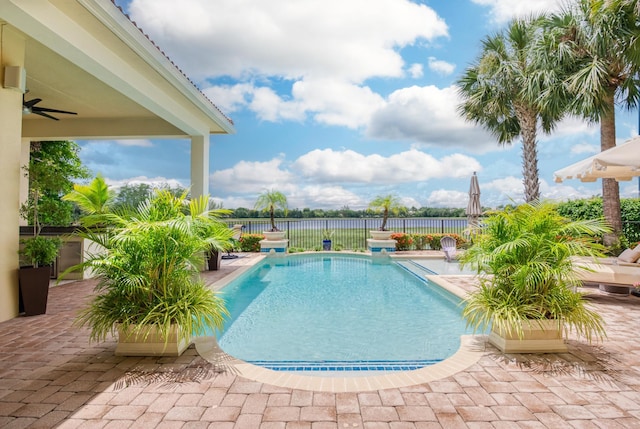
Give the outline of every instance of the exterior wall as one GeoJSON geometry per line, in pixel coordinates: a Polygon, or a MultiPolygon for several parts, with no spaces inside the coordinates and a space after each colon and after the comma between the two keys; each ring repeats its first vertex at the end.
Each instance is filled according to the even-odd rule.
{"type": "MultiPolygon", "coordinates": [[[[18,255],[19,241],[19,214],[21,163],[21,155],[22,93],[16,90],[1,88],[0,89],[0,145],[0,181],[3,187],[3,202],[0,206],[0,322],[18,316],[18,277],[19,259],[18,255]]],[[[2,47],[2,58],[3,64],[0,64],[0,82],[4,82],[4,66],[24,66],[25,41],[22,36],[6,25],[0,35],[0,43],[2,47]]]]}

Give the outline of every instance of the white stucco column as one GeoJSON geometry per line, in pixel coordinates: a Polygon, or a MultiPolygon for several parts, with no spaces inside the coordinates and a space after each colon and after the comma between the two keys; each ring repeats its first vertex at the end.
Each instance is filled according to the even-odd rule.
{"type": "Polygon", "coordinates": [[[196,198],[203,195],[209,195],[209,159],[210,147],[209,136],[201,135],[191,137],[191,197],[196,198]]]}
{"type": "MultiPolygon", "coordinates": [[[[0,270],[0,322],[18,316],[18,279],[19,259],[18,255],[19,241],[19,215],[21,160],[22,110],[22,93],[14,89],[6,89],[0,86],[0,182],[3,188],[3,202],[0,206],[0,270]]],[[[0,83],[4,81],[4,67],[9,66],[24,66],[25,40],[7,25],[3,25],[0,34],[0,42],[2,49],[2,64],[0,64],[0,83]]]]}

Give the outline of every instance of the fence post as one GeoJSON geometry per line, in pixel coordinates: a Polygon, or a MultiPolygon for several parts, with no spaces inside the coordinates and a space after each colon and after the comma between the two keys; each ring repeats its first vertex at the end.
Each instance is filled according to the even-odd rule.
{"type": "Polygon", "coordinates": [[[367,229],[368,231],[367,224],[367,220],[365,217],[364,221],[364,225],[363,229],[364,235],[363,248],[365,249],[367,248],[366,244],[367,236],[367,229]]]}

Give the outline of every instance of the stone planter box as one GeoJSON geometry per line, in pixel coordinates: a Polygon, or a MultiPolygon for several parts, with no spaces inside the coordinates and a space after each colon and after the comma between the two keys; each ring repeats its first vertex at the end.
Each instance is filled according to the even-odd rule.
{"type": "Polygon", "coordinates": [[[394,234],[394,231],[386,231],[374,230],[370,230],[370,234],[372,239],[377,240],[389,240],[392,234],[394,234]]]}
{"type": "Polygon", "coordinates": [[[130,334],[118,327],[118,343],[115,351],[115,355],[120,356],[179,356],[188,348],[191,343],[190,337],[186,340],[179,341],[178,333],[180,328],[176,325],[173,325],[169,332],[168,338],[162,338],[155,327],[151,327],[138,333],[130,334]]]}
{"type": "Polygon", "coordinates": [[[521,340],[515,331],[510,334],[503,332],[497,332],[493,328],[489,336],[489,342],[505,353],[560,353],[567,352],[568,348],[563,338],[563,334],[562,323],[559,328],[557,321],[553,320],[537,320],[530,322],[523,322],[522,328],[524,332],[524,336],[521,340]]]}
{"type": "Polygon", "coordinates": [[[265,236],[265,240],[270,241],[279,241],[284,239],[286,235],[286,231],[264,231],[263,234],[265,236]]]}

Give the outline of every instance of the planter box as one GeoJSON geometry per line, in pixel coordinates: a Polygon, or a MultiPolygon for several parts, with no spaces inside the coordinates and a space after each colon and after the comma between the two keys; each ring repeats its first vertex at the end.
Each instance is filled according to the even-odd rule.
{"type": "Polygon", "coordinates": [[[386,231],[374,230],[370,230],[370,234],[372,239],[377,240],[389,240],[392,234],[394,234],[394,231],[386,231]]]}
{"type": "Polygon", "coordinates": [[[118,327],[118,343],[115,351],[115,355],[120,356],[179,356],[188,348],[191,343],[191,339],[187,340],[178,341],[178,337],[179,327],[176,325],[171,328],[169,332],[168,338],[162,338],[155,327],[149,327],[147,331],[142,331],[136,334],[130,334],[118,327]]]}
{"type": "Polygon", "coordinates": [[[567,352],[568,349],[563,338],[563,334],[562,323],[559,328],[557,321],[551,320],[540,320],[542,321],[523,322],[522,328],[524,332],[524,336],[521,340],[515,332],[508,334],[492,330],[489,336],[489,342],[505,353],[558,353],[567,352]]]}
{"type": "Polygon", "coordinates": [[[31,316],[45,314],[47,305],[49,289],[49,285],[51,274],[51,266],[47,266],[38,268],[28,267],[19,268],[19,292],[20,296],[21,310],[23,309],[26,316],[31,316]]]}
{"type": "Polygon", "coordinates": [[[270,241],[279,241],[284,239],[286,235],[286,231],[264,231],[263,234],[265,236],[265,240],[270,241]]]}

